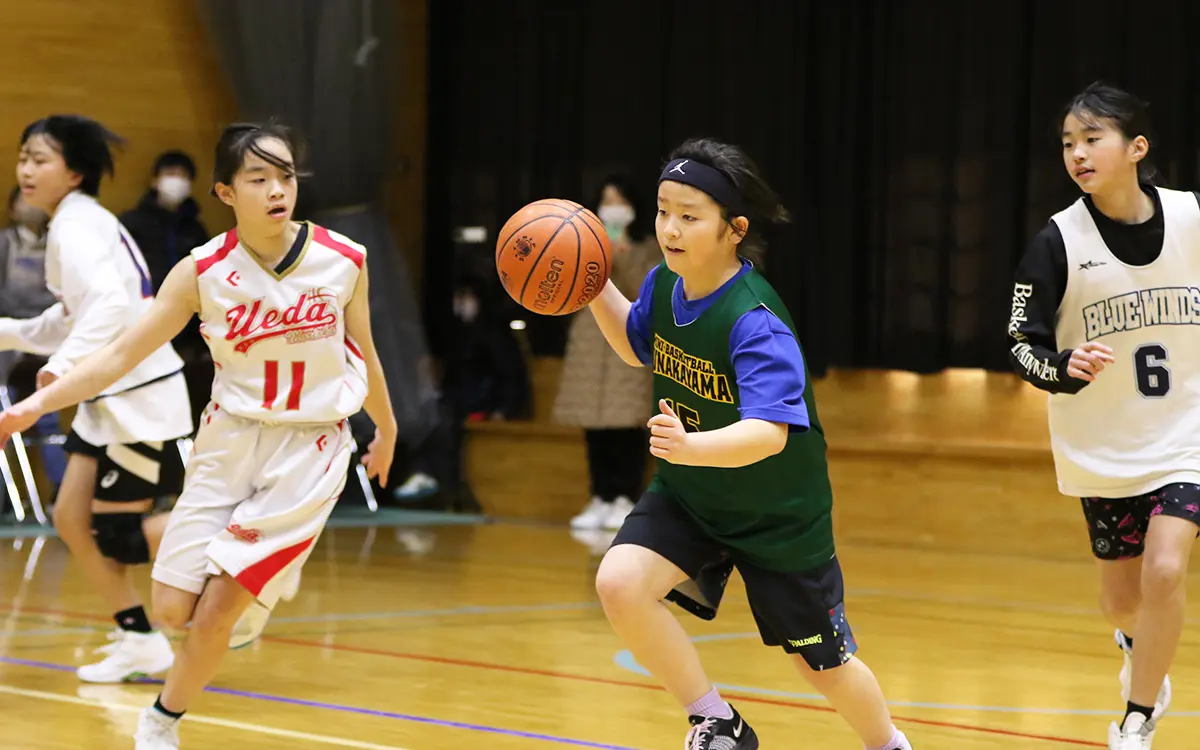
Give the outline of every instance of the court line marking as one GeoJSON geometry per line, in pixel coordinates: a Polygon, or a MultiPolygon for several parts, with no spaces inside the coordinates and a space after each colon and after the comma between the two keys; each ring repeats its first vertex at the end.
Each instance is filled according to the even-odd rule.
{"type": "MultiPolygon", "coordinates": [[[[310,641],[273,636],[263,636],[262,641],[335,651],[492,670],[634,688],[661,690],[656,684],[557,672],[546,670],[400,652],[310,641]]],[[[1031,734],[967,724],[898,716],[894,716],[894,721],[1027,739],[1034,739],[1080,746],[1104,747],[1104,744],[1061,737],[1031,734]]],[[[831,707],[792,702],[755,695],[729,695],[742,701],[824,712],[835,712],[831,707]]],[[[25,607],[26,612],[88,620],[109,620],[105,617],[57,609],[25,607]]],[[[875,590],[860,591],[856,594],[870,596],[875,590]]],[[[1006,602],[1014,606],[1024,606],[1023,603],[1006,602]]],[[[1004,599],[988,603],[1005,604],[1004,599]]],[[[1188,714],[1171,712],[1176,716],[1184,716],[1188,714]]],[[[0,662],[7,660],[0,656],[0,662]]]]}
{"type": "MultiPolygon", "coordinates": [[[[928,709],[1054,715],[1100,715],[1111,716],[1120,712],[1109,709],[1076,709],[954,704],[931,702],[887,700],[889,705],[928,709]]],[[[781,698],[827,701],[820,693],[801,693],[750,686],[714,683],[714,687],[720,690],[771,696],[781,698]]],[[[627,648],[615,654],[613,662],[624,670],[647,677],[652,677],[651,673],[639,663],[627,648]]],[[[690,639],[695,643],[742,639],[757,639],[761,636],[757,632],[700,635],[690,639]]],[[[1173,717],[1200,717],[1200,712],[1178,712],[1172,711],[1168,714],[1173,717]]]]}
{"type": "Polygon", "coordinates": [[[89,634],[98,632],[96,628],[92,627],[62,627],[58,628],[48,628],[21,630],[16,630],[9,632],[0,632],[0,641],[18,637],[49,636],[80,634],[89,634]]]}
{"type": "MultiPolygon", "coordinates": [[[[601,750],[639,750],[635,748],[510,729],[398,713],[366,708],[209,686],[203,692],[283,704],[406,721],[448,728],[469,730],[601,750]]],[[[183,718],[232,728],[253,727],[256,732],[280,734],[290,731],[254,725],[240,725],[240,723],[212,717],[194,717],[189,713],[183,718]]],[[[0,656],[0,663],[63,672],[75,672],[75,668],[60,664],[20,659],[0,656]]],[[[343,746],[369,750],[406,750],[405,748],[371,745],[351,740],[337,740],[343,746]]],[[[51,693],[43,694],[64,701],[111,707],[107,703],[51,693]]],[[[138,680],[131,684],[162,685],[162,680],[138,680]]],[[[0,692],[26,690],[0,685],[0,692]]],[[[132,708],[121,704],[112,704],[114,708],[132,708]]],[[[321,735],[305,735],[304,738],[317,738],[321,735]]],[[[24,691],[34,693],[41,691],[24,691]]]]}
{"type": "MultiPolygon", "coordinates": [[[[202,724],[296,740],[362,750],[408,750],[404,747],[389,745],[381,745],[325,735],[276,728],[267,726],[205,716],[200,716],[189,713],[182,718],[183,722],[202,724]]],[[[96,708],[140,713],[144,707],[106,701],[94,700],[48,692],[0,685],[0,692],[26,698],[53,701],[96,708]]]]}
{"type": "Polygon", "coordinates": [[[599,609],[599,602],[569,602],[538,605],[522,605],[468,606],[442,609],[408,610],[389,612],[359,613],[337,613],[326,615],[286,617],[272,617],[271,622],[283,624],[298,623],[342,622],[381,619],[397,619],[465,615],[518,613],[599,609]]]}

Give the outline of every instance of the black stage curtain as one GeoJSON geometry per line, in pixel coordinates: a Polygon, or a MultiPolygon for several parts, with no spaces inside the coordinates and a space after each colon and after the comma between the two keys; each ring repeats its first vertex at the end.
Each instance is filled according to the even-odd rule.
{"type": "MultiPolygon", "coordinates": [[[[1078,194],[1062,166],[1055,128],[1057,112],[1073,93],[1095,79],[1107,79],[1147,99],[1157,131],[1155,159],[1169,186],[1195,190],[1200,129],[1196,125],[1200,48],[1191,37],[1200,25],[1200,4],[1190,0],[1093,0],[1085,5],[1055,0],[972,2],[961,0],[740,0],[436,0],[430,7],[430,104],[427,313],[436,332],[448,315],[451,281],[464,262],[451,241],[452,226],[484,225],[491,234],[472,260],[489,273],[495,232],[512,211],[536,197],[565,197],[586,202],[604,173],[616,169],[632,173],[651,199],[662,161],[673,146],[688,136],[710,135],[741,144],[761,166],[796,218],[793,224],[772,234],[766,271],[795,316],[811,368],[818,374],[830,366],[934,372],[947,367],[1007,368],[1003,333],[1008,315],[1012,271],[1032,234],[1078,194]]],[[[530,320],[534,349],[551,354],[562,344],[562,321],[530,320]]]]}

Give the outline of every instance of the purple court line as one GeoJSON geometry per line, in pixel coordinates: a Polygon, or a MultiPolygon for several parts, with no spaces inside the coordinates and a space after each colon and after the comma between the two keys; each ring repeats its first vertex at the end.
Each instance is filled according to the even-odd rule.
{"type": "MultiPolygon", "coordinates": [[[[578,747],[593,748],[597,750],[638,750],[632,747],[599,743],[555,736],[445,720],[357,707],[221,688],[207,687],[204,692],[224,695],[375,717],[393,719],[436,726],[476,731],[528,739],[552,742],[578,747]]],[[[75,668],[59,664],[0,656],[0,663],[63,672],[76,672],[75,668]]],[[[162,684],[162,680],[139,680],[136,684],[162,684]]]]}

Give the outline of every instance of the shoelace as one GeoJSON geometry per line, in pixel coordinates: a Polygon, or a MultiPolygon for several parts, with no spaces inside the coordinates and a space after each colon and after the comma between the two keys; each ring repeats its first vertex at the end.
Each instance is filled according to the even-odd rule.
{"type": "Polygon", "coordinates": [[[694,727],[689,734],[689,743],[684,750],[703,750],[703,741],[711,736],[712,729],[716,722],[713,718],[706,718],[704,721],[694,727]]]}
{"type": "Polygon", "coordinates": [[[116,653],[124,643],[125,637],[124,631],[118,628],[105,635],[110,642],[109,644],[96,648],[93,653],[102,653],[110,656],[116,653]]]}
{"type": "Polygon", "coordinates": [[[149,735],[146,739],[155,740],[174,740],[174,727],[176,722],[166,717],[153,716],[144,725],[149,735]]]}

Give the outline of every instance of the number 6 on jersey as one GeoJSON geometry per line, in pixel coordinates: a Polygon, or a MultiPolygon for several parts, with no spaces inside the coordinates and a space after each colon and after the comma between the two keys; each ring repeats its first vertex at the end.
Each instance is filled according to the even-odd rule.
{"type": "MultiPolygon", "coordinates": [[[[289,364],[291,374],[285,410],[293,411],[299,410],[304,380],[305,366],[304,361],[294,361],[289,364]]],[[[268,411],[273,409],[279,390],[279,379],[280,363],[275,360],[268,360],[264,362],[265,370],[264,379],[263,408],[268,411]]]]}
{"type": "Polygon", "coordinates": [[[1161,398],[1167,395],[1171,386],[1171,376],[1170,371],[1166,366],[1168,359],[1168,353],[1166,348],[1160,344],[1146,344],[1137,348],[1134,352],[1134,363],[1137,388],[1142,396],[1148,398],[1161,398]]]}

